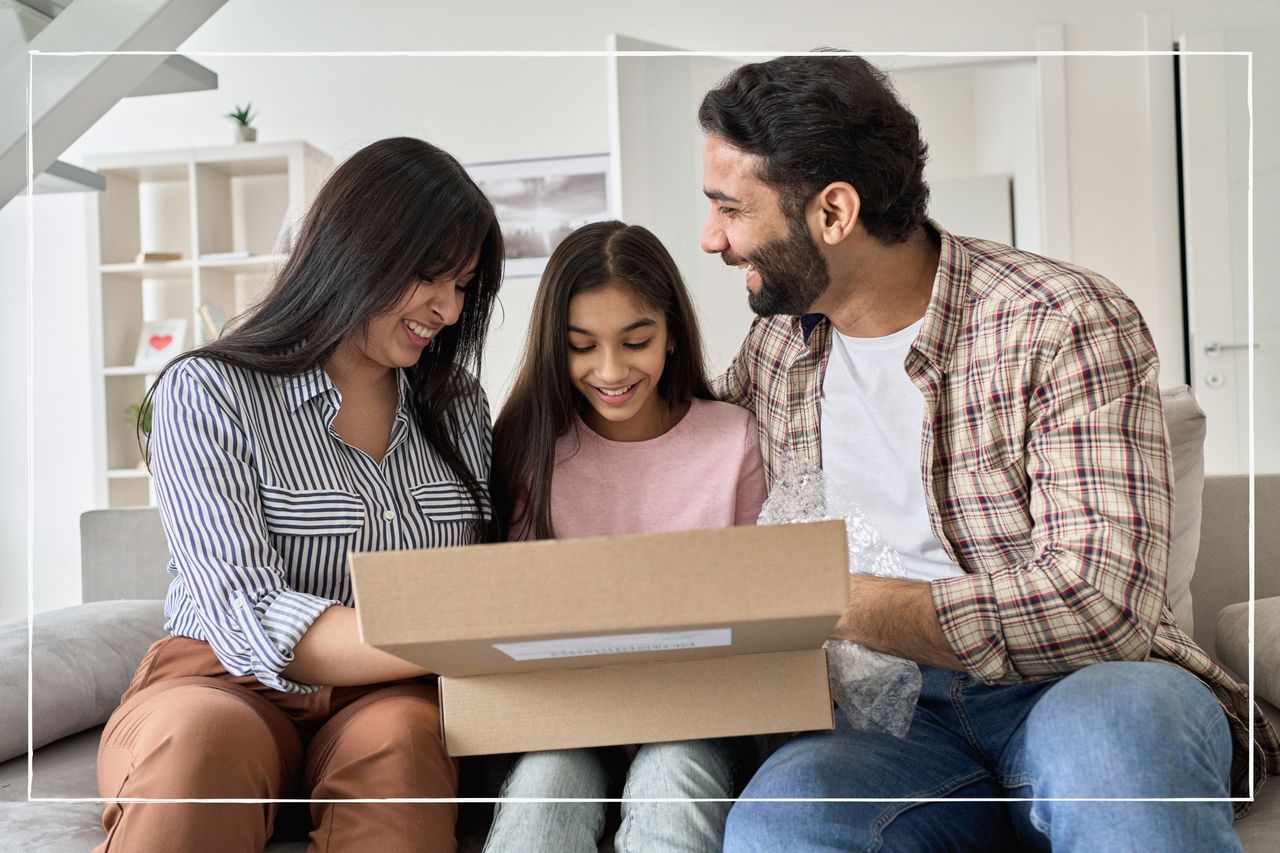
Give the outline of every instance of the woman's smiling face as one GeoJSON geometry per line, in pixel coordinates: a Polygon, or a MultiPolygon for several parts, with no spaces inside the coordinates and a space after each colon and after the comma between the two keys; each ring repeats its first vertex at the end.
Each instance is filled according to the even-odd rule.
{"type": "Polygon", "coordinates": [[[464,270],[427,279],[419,279],[409,288],[396,306],[370,320],[364,334],[352,343],[369,360],[387,368],[410,367],[417,363],[423,351],[443,328],[457,322],[463,310],[467,288],[475,274],[476,261],[474,257],[464,270]]]}

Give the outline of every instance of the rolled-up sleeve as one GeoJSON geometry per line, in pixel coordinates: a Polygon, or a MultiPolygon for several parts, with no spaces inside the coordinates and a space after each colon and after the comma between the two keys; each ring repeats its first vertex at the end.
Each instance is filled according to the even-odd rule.
{"type": "Polygon", "coordinates": [[[1026,565],[934,581],[930,589],[944,635],[967,671],[990,682],[1059,675],[1099,661],[1147,659],[1163,608],[1172,510],[1172,475],[1158,386],[1158,365],[1154,347],[1140,315],[1131,303],[1119,298],[1086,304],[1061,320],[1059,344],[1030,389],[1025,459],[1032,521],[1032,557],[1026,565]]]}
{"type": "Polygon", "coordinates": [[[175,569],[203,635],[230,674],[255,676],[265,685],[284,692],[308,693],[318,688],[281,677],[301,637],[325,608],[341,602],[289,589],[285,581],[280,559],[270,543],[253,464],[252,445],[227,379],[208,363],[187,359],[165,374],[154,398],[153,425],[150,440],[151,470],[162,520],[175,569]]]}

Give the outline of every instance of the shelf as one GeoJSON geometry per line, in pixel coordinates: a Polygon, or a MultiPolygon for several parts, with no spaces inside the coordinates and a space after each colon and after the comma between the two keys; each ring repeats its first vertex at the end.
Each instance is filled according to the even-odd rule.
{"type": "Polygon", "coordinates": [[[275,252],[284,224],[299,221],[333,164],[326,155],[300,141],[118,154],[93,158],[90,164],[105,177],[106,187],[92,206],[92,226],[97,232],[96,274],[89,295],[92,320],[95,436],[94,461],[99,501],[108,506],[145,506],[155,501],[149,472],[133,467],[140,457],[134,412],[165,366],[133,364],[140,337],[149,322],[181,319],[186,325],[180,345],[185,352],[206,342],[203,308],[232,319],[258,304],[289,259],[275,252]],[[144,253],[180,253],[178,259],[137,261],[144,253]]]}
{"type": "Polygon", "coordinates": [[[149,471],[145,469],[135,468],[125,468],[123,469],[109,469],[107,472],[108,479],[116,480],[135,479],[148,479],[150,475],[149,471]]]}
{"type": "Polygon", "coordinates": [[[135,162],[149,159],[144,155],[126,155],[119,157],[92,158],[91,168],[109,177],[118,177],[135,183],[180,181],[188,179],[190,167],[185,160],[176,160],[172,162],[135,162]]]}
{"type": "Polygon", "coordinates": [[[108,366],[103,369],[103,375],[109,377],[127,377],[157,375],[162,368],[158,366],[153,366],[139,367],[131,365],[124,365],[122,366],[108,366]]]}
{"type": "Polygon", "coordinates": [[[282,156],[257,159],[202,159],[197,161],[199,166],[218,170],[230,177],[237,177],[271,175],[277,174],[286,176],[288,168],[288,156],[282,156]]]}
{"type": "Polygon", "coordinates": [[[191,152],[196,166],[212,166],[233,175],[251,175],[286,171],[291,160],[319,159],[329,166],[329,157],[306,143],[297,141],[262,142],[205,148],[198,148],[191,152]]]}
{"type": "Polygon", "coordinates": [[[254,273],[274,270],[282,267],[287,260],[288,255],[256,255],[251,257],[220,259],[200,259],[197,263],[200,269],[216,270],[234,273],[254,273]]]}
{"type": "Polygon", "coordinates": [[[139,281],[148,278],[182,278],[190,276],[194,268],[193,262],[189,260],[140,263],[115,263],[99,265],[99,271],[102,275],[125,277],[139,281]]]}

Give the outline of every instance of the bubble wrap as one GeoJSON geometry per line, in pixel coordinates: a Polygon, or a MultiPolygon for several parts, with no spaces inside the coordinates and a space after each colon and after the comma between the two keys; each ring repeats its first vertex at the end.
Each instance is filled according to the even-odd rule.
{"type": "MultiPolygon", "coordinates": [[[[826,644],[831,689],[837,705],[856,730],[883,730],[902,738],[908,731],[921,687],[921,673],[914,662],[868,649],[848,641],[828,640],[826,644]]],[[[760,525],[842,519],[846,524],[850,571],[886,577],[906,578],[906,573],[900,555],[887,544],[860,510],[828,484],[821,469],[791,458],[775,482],[757,520],[760,525]]]]}

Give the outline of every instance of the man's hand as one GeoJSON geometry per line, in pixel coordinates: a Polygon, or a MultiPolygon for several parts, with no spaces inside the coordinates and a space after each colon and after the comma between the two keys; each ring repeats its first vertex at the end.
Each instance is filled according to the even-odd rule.
{"type": "Polygon", "coordinates": [[[954,670],[963,670],[962,665],[946,640],[939,623],[928,583],[858,574],[850,576],[849,594],[850,602],[849,608],[833,630],[832,639],[847,640],[877,651],[902,657],[923,664],[954,670]]]}

